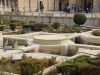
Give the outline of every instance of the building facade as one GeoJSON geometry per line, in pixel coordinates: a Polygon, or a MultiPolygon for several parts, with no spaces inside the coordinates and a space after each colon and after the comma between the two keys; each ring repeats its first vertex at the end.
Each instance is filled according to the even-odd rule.
{"type": "Polygon", "coordinates": [[[36,11],[38,9],[40,9],[40,5],[43,4],[45,9],[43,10],[46,11],[63,11],[65,4],[68,5],[72,6],[70,5],[74,4],[76,6],[76,10],[80,4],[82,7],[82,11],[85,11],[86,9],[87,4],[90,2],[91,4],[91,8],[93,8],[93,11],[99,11],[100,5],[100,0],[0,0],[0,11],[11,11],[20,12],[18,11],[23,12],[36,11]]]}

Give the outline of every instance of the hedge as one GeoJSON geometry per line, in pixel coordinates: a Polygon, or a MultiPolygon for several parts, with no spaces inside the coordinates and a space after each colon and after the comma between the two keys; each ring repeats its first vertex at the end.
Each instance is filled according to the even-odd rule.
{"type": "Polygon", "coordinates": [[[3,20],[3,24],[10,24],[10,21],[8,20],[3,20]]]}
{"type": "Polygon", "coordinates": [[[67,33],[74,33],[75,32],[73,28],[72,30],[72,27],[67,28],[64,32],[67,33]]]}
{"type": "Polygon", "coordinates": [[[100,36],[100,30],[94,30],[93,32],[92,30],[92,35],[99,36],[100,36]]]}
{"type": "Polygon", "coordinates": [[[10,23],[19,22],[21,21],[15,20],[10,20],[10,23]]]}
{"type": "Polygon", "coordinates": [[[55,30],[56,29],[60,28],[60,23],[58,22],[54,22],[53,26],[55,30]]]}
{"type": "Polygon", "coordinates": [[[35,28],[36,31],[41,31],[43,27],[43,24],[41,23],[36,23],[34,24],[35,28]]]}
{"type": "Polygon", "coordinates": [[[15,31],[16,27],[16,24],[14,23],[10,23],[10,29],[13,31],[15,31]]]}
{"type": "Polygon", "coordinates": [[[82,26],[87,20],[87,18],[85,14],[81,13],[76,13],[74,16],[73,20],[75,24],[79,25],[79,28],[81,24],[82,26]]]}
{"type": "Polygon", "coordinates": [[[94,58],[96,59],[89,57],[91,56],[82,55],[80,56],[79,56],[73,59],[71,59],[65,62],[58,66],[57,65],[57,70],[61,73],[63,74],[61,75],[68,75],[66,74],[71,75],[94,75],[98,74],[99,75],[100,73],[100,58],[94,58]]]}
{"type": "Polygon", "coordinates": [[[24,24],[22,25],[23,29],[29,29],[29,27],[32,31],[35,30],[35,26],[34,25],[36,24],[32,23],[26,23],[28,24],[24,24]]]}
{"type": "Polygon", "coordinates": [[[0,31],[3,31],[5,27],[4,25],[0,25],[0,31]]]}
{"type": "Polygon", "coordinates": [[[35,21],[29,21],[29,23],[35,23],[35,21]]]}

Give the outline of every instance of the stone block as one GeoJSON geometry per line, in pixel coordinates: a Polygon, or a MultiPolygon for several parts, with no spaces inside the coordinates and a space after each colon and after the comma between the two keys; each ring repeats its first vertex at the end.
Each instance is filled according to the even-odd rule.
{"type": "Polygon", "coordinates": [[[39,13],[35,13],[34,11],[33,16],[39,16],[39,13]]]}
{"type": "Polygon", "coordinates": [[[44,53],[48,53],[51,54],[51,46],[42,46],[44,45],[40,46],[40,52],[44,53]]]}
{"type": "Polygon", "coordinates": [[[66,14],[62,13],[61,12],[61,17],[66,17],[66,14]]]}
{"type": "Polygon", "coordinates": [[[52,13],[46,13],[46,16],[49,17],[54,17],[54,14],[52,13]]]}
{"type": "Polygon", "coordinates": [[[1,12],[1,15],[4,15],[4,12],[1,12]]]}
{"type": "Polygon", "coordinates": [[[43,20],[44,23],[49,23],[49,18],[44,17],[43,20]]]}
{"type": "Polygon", "coordinates": [[[78,50],[78,47],[75,45],[69,45],[68,48],[68,53],[69,55],[73,55],[77,54],[78,50]]]}
{"type": "Polygon", "coordinates": [[[28,16],[32,16],[32,12],[26,12],[25,15],[28,16]]]}
{"type": "Polygon", "coordinates": [[[18,20],[18,17],[14,16],[12,16],[13,21],[14,20],[18,20]]]}
{"type": "Polygon", "coordinates": [[[64,24],[64,18],[57,18],[57,22],[62,23],[60,24],[64,24]]]}
{"type": "Polygon", "coordinates": [[[21,15],[21,13],[20,12],[16,12],[16,15],[21,15]]]}
{"type": "Polygon", "coordinates": [[[26,21],[28,19],[25,17],[23,17],[23,20],[26,21]]]}
{"type": "Polygon", "coordinates": [[[54,13],[54,17],[60,17],[60,13],[54,13]]]}
{"type": "Polygon", "coordinates": [[[47,15],[42,13],[41,13],[39,14],[41,17],[45,17],[47,15]]]}
{"type": "Polygon", "coordinates": [[[58,48],[52,48],[51,50],[51,54],[61,55],[60,54],[60,49],[58,48]]]}
{"type": "Polygon", "coordinates": [[[21,12],[21,15],[25,15],[25,13],[23,12],[21,12]]]}
{"type": "Polygon", "coordinates": [[[18,41],[15,39],[13,39],[13,48],[19,47],[18,46],[18,41]]]}
{"type": "Polygon", "coordinates": [[[5,15],[9,15],[9,12],[4,12],[5,15]]]}
{"type": "Polygon", "coordinates": [[[57,18],[51,18],[51,23],[57,22],[57,18]]]}
{"type": "Polygon", "coordinates": [[[41,23],[43,21],[41,17],[36,17],[36,21],[37,23],[41,23]]]}
{"type": "Polygon", "coordinates": [[[23,19],[23,17],[22,16],[18,16],[18,18],[21,22],[23,19]]]}
{"type": "Polygon", "coordinates": [[[65,56],[68,55],[68,45],[64,46],[61,46],[60,51],[61,55],[65,56]]]}
{"type": "Polygon", "coordinates": [[[32,50],[29,50],[28,53],[34,53],[35,52],[33,48],[32,50]]]}

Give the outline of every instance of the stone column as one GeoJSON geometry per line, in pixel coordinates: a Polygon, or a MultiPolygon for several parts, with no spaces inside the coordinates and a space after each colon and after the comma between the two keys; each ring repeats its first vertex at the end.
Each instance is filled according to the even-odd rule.
{"type": "Polygon", "coordinates": [[[93,12],[98,12],[98,0],[93,0],[93,12]]]}
{"type": "Polygon", "coordinates": [[[79,1],[77,0],[75,2],[76,9],[76,13],[78,11],[79,1]]]}
{"type": "Polygon", "coordinates": [[[39,3],[38,5],[39,1],[37,0],[37,9],[39,9],[39,3]]]}
{"type": "Polygon", "coordinates": [[[5,11],[7,11],[7,1],[5,0],[5,11]]]}
{"type": "Polygon", "coordinates": [[[8,44],[8,39],[7,38],[3,38],[3,47],[6,47],[8,44]]]}
{"type": "Polygon", "coordinates": [[[13,38],[13,43],[12,48],[18,47],[18,40],[14,39],[13,38]]]}
{"type": "Polygon", "coordinates": [[[69,0],[69,5],[73,6],[71,5],[76,3],[76,0],[69,0]]]}

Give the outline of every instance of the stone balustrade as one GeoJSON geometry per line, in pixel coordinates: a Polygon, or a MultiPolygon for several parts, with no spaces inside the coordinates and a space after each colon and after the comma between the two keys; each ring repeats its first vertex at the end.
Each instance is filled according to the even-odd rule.
{"type": "Polygon", "coordinates": [[[77,53],[79,49],[79,48],[83,48],[89,50],[87,49],[96,50],[100,50],[100,47],[98,46],[88,45],[76,44],[69,44],[68,47],[69,52],[68,50],[69,54],[76,55],[74,54],[78,54],[77,53]]]}
{"type": "MultiPolygon", "coordinates": [[[[45,23],[49,23],[60,22],[61,24],[74,25],[75,23],[73,21],[73,16],[74,14],[59,13],[41,13],[33,12],[29,12],[23,13],[25,12],[1,12],[0,14],[2,19],[10,20],[14,19],[12,20],[23,20],[28,21],[33,20],[38,23],[42,23],[41,22],[45,23]]],[[[100,21],[99,23],[100,19],[100,18],[99,14],[97,17],[93,16],[93,17],[87,15],[87,19],[88,17],[86,24],[85,22],[84,26],[90,26],[95,27],[96,25],[96,27],[100,25],[100,21]]]]}
{"type": "MultiPolygon", "coordinates": [[[[92,31],[90,31],[84,34],[85,35],[80,35],[80,42],[86,44],[95,44],[100,45],[100,37],[98,36],[96,36],[92,35],[92,31]]],[[[94,30],[95,30],[95,29],[94,28],[94,30]]]]}
{"type": "Polygon", "coordinates": [[[12,41],[12,48],[18,47],[18,41],[23,41],[23,45],[28,46],[27,40],[23,38],[11,37],[3,37],[3,47],[4,47],[8,46],[9,42],[8,43],[9,39],[11,43],[12,41]]]}
{"type": "MultiPolygon", "coordinates": [[[[63,12],[61,13],[51,13],[53,12],[49,13],[45,13],[33,12],[0,12],[0,15],[13,15],[18,16],[16,15],[20,16],[24,16],[22,15],[27,16],[35,16],[40,17],[38,16],[45,17],[73,17],[75,15],[73,14],[68,14],[63,12]]],[[[91,13],[93,14],[89,13],[91,14],[86,14],[87,18],[92,18],[90,17],[95,18],[99,18],[100,17],[99,13],[91,13]]]]}

